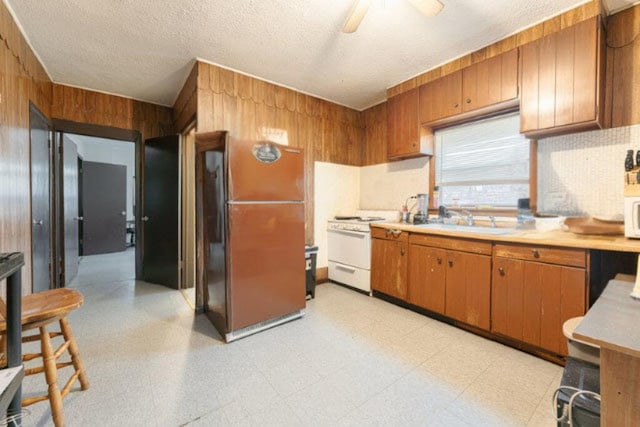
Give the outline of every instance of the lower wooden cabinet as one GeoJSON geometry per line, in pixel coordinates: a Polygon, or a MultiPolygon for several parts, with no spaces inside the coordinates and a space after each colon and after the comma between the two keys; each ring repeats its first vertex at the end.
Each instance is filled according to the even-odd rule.
{"type": "Polygon", "coordinates": [[[490,329],[491,262],[491,243],[463,239],[418,235],[412,235],[410,239],[409,255],[408,302],[459,321],[488,330],[490,329]]]}
{"type": "Polygon", "coordinates": [[[408,302],[417,306],[434,312],[440,314],[445,314],[445,282],[446,262],[447,252],[442,249],[435,248],[411,244],[409,248],[409,265],[408,282],[410,285],[408,288],[408,302]]]}
{"type": "Polygon", "coordinates": [[[371,286],[373,290],[392,296],[416,306],[472,326],[531,345],[556,355],[567,356],[566,340],[562,331],[563,323],[570,318],[583,315],[587,311],[589,264],[588,251],[584,249],[541,246],[430,235],[372,227],[372,249],[371,286]]]}
{"type": "Polygon", "coordinates": [[[452,318],[477,327],[488,330],[490,329],[491,287],[491,256],[453,251],[447,251],[447,259],[445,287],[445,315],[452,318]]]}
{"type": "Polygon", "coordinates": [[[371,252],[372,250],[371,267],[371,289],[403,300],[407,298],[407,291],[408,241],[406,232],[392,233],[385,233],[387,230],[375,229],[372,232],[371,252]],[[377,230],[381,230],[380,234],[377,230]]]}
{"type": "Polygon", "coordinates": [[[562,325],[567,319],[583,315],[586,311],[586,269],[496,256],[494,258],[492,288],[492,331],[564,356],[567,352],[566,340],[562,331],[562,325]]]}

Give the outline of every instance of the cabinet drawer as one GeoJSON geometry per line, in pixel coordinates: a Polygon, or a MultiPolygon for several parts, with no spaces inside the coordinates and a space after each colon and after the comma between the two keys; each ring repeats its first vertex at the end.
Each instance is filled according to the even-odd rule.
{"type": "Polygon", "coordinates": [[[384,239],[397,241],[404,242],[408,242],[408,238],[409,234],[408,232],[395,229],[391,229],[372,227],[371,230],[371,237],[374,238],[384,239]]]}
{"type": "Polygon", "coordinates": [[[491,255],[492,251],[492,246],[491,242],[453,237],[444,237],[425,234],[412,234],[410,238],[410,243],[413,244],[460,251],[487,255],[491,255]]]}
{"type": "Polygon", "coordinates": [[[560,248],[544,246],[512,245],[502,244],[496,244],[494,247],[494,255],[502,257],[519,259],[544,263],[554,264],[586,268],[586,250],[574,248],[560,248]]]}

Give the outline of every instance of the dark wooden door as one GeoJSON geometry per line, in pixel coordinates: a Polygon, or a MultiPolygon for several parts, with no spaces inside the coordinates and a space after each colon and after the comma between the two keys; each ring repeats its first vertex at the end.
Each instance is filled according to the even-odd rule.
{"type": "Polygon", "coordinates": [[[30,112],[31,177],[31,210],[32,228],[31,232],[32,254],[32,289],[34,293],[55,287],[52,281],[52,240],[51,217],[51,148],[50,129],[45,117],[32,106],[30,112]]]}
{"type": "Polygon", "coordinates": [[[179,135],[173,135],[145,140],[144,150],[143,213],[142,221],[143,225],[141,239],[143,247],[143,277],[145,281],[178,289],[179,285],[179,218],[180,200],[179,185],[179,135]]]}
{"type": "Polygon", "coordinates": [[[411,245],[409,255],[408,291],[407,292],[409,302],[415,305],[432,311],[437,313],[444,314],[445,310],[445,280],[446,250],[418,245],[411,245]]]}
{"type": "Polygon", "coordinates": [[[79,222],[81,218],[79,215],[78,180],[78,157],[76,144],[68,138],[63,135],[63,160],[62,164],[63,168],[62,174],[63,180],[63,211],[64,233],[64,282],[67,286],[73,278],[77,275],[79,259],[79,222]]]}
{"type": "Polygon", "coordinates": [[[126,247],[126,179],[127,175],[126,166],[88,161],[84,160],[83,165],[82,179],[83,243],[83,255],[90,255],[125,251],[126,247]]]}

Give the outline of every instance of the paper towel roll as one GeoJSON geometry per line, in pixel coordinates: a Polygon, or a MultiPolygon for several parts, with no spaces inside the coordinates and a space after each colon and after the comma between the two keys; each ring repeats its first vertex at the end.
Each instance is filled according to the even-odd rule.
{"type": "Polygon", "coordinates": [[[638,257],[637,271],[635,284],[633,289],[630,295],[632,298],[640,300],[640,254],[638,257]]]}

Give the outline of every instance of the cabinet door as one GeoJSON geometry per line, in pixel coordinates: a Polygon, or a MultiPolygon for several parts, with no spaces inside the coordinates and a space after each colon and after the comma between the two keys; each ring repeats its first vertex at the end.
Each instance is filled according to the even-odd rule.
{"type": "Polygon", "coordinates": [[[441,314],[445,314],[445,293],[446,251],[441,249],[434,248],[417,245],[410,245],[409,262],[408,285],[407,295],[409,302],[415,305],[432,311],[441,314]]]}
{"type": "Polygon", "coordinates": [[[447,256],[445,304],[445,315],[474,326],[489,330],[490,326],[491,256],[466,253],[455,251],[448,251],[447,256]]]}
{"type": "Polygon", "coordinates": [[[584,269],[530,262],[524,262],[524,281],[523,290],[524,308],[523,341],[532,344],[561,355],[567,355],[566,339],[562,332],[562,324],[570,318],[583,315],[586,310],[586,274],[584,269]]]}
{"type": "Polygon", "coordinates": [[[460,70],[437,79],[420,87],[419,101],[420,105],[420,111],[419,118],[421,123],[428,123],[443,118],[458,114],[462,112],[461,97],[462,99],[462,71],[460,70]]]}
{"type": "Polygon", "coordinates": [[[433,102],[435,103],[435,115],[434,120],[458,114],[462,112],[461,100],[462,96],[462,71],[458,71],[447,75],[435,81],[435,98],[433,102]]]}
{"type": "Polygon", "coordinates": [[[602,97],[603,91],[601,61],[601,31],[598,17],[594,17],[525,45],[521,47],[521,132],[531,136],[540,135],[548,136],[573,130],[585,130],[598,127],[602,116],[601,111],[603,107],[602,97]]]}
{"type": "Polygon", "coordinates": [[[399,241],[380,239],[372,239],[371,286],[373,290],[401,299],[406,299],[407,287],[407,255],[408,243],[405,241],[399,241]]]}
{"type": "Polygon", "coordinates": [[[462,108],[464,112],[470,111],[516,98],[518,94],[517,75],[518,50],[516,49],[480,62],[463,69],[463,87],[462,108]]]}
{"type": "Polygon", "coordinates": [[[420,151],[420,138],[418,114],[419,102],[419,91],[417,88],[388,99],[388,111],[388,139],[387,154],[389,158],[394,158],[406,156],[420,151]]]}
{"type": "Polygon", "coordinates": [[[523,340],[523,325],[524,321],[523,317],[524,309],[524,261],[500,257],[495,257],[493,265],[492,283],[491,322],[491,328],[492,332],[511,337],[518,340],[523,340]]]}

